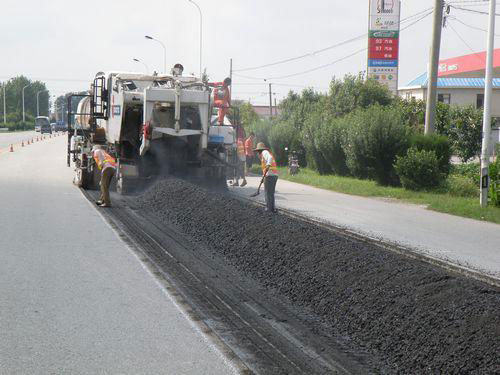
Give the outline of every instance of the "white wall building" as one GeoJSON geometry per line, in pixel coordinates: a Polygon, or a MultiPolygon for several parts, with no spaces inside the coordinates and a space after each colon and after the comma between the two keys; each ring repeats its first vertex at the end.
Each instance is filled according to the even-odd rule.
{"type": "MultiPolygon", "coordinates": [[[[483,108],[484,102],[484,86],[485,82],[484,78],[466,78],[442,77],[438,79],[437,91],[438,95],[438,101],[451,105],[466,106],[472,105],[477,109],[483,108]]],[[[426,73],[411,82],[406,87],[400,87],[398,91],[399,96],[405,99],[425,100],[427,96],[427,87],[428,81],[426,73]]],[[[500,78],[493,78],[493,92],[491,113],[495,121],[492,126],[492,144],[500,142],[500,78]]]]}

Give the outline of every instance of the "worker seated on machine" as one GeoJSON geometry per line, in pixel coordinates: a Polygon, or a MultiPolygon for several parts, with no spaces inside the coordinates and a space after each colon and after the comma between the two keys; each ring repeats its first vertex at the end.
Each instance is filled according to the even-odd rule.
{"type": "Polygon", "coordinates": [[[179,77],[182,76],[184,68],[183,67],[181,64],[178,63],[174,65],[174,66],[171,70],[171,75],[175,77],[179,77]]]}

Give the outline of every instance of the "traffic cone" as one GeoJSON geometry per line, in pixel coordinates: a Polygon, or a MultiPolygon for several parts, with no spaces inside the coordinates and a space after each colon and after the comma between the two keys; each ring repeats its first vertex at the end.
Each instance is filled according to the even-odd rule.
{"type": "Polygon", "coordinates": [[[14,152],[13,145],[11,144],[9,152],[14,152]]]}

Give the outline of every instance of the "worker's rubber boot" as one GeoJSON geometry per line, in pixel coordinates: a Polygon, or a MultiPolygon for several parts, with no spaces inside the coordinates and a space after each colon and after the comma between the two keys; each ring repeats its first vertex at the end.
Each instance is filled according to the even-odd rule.
{"type": "Polygon", "coordinates": [[[247,185],[247,183],[246,179],[244,179],[241,184],[240,186],[243,187],[247,185]]]}

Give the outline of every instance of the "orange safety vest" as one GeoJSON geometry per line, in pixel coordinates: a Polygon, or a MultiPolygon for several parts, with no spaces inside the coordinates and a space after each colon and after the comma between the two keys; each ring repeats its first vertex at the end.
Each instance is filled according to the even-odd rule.
{"type": "Polygon", "coordinates": [[[110,155],[104,151],[102,150],[97,150],[94,154],[94,159],[98,167],[101,171],[109,167],[116,168],[116,160],[110,155]]]}
{"type": "Polygon", "coordinates": [[[268,171],[267,176],[278,176],[278,171],[276,162],[274,157],[270,151],[266,150],[262,152],[261,159],[261,167],[264,175],[267,165],[267,163],[263,155],[263,153],[267,151],[271,156],[272,157],[272,161],[268,171]]]}
{"type": "Polygon", "coordinates": [[[240,157],[244,157],[245,155],[245,149],[243,141],[240,139],[238,139],[237,144],[237,155],[240,157]]]}
{"type": "Polygon", "coordinates": [[[253,141],[251,137],[248,137],[245,141],[245,150],[246,156],[254,157],[253,146],[253,141]]]}

